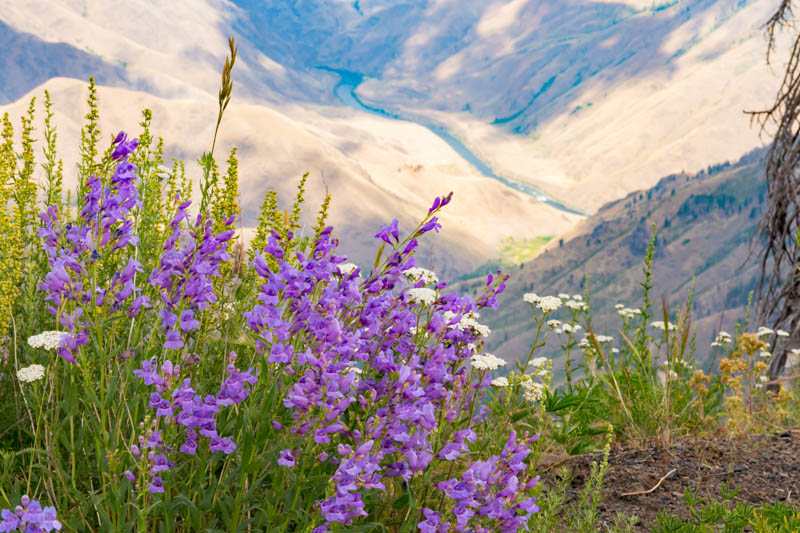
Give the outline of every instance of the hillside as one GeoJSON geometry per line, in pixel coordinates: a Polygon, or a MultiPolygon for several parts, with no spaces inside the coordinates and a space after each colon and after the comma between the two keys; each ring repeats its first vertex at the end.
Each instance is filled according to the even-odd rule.
{"type": "MultiPolygon", "coordinates": [[[[307,171],[308,227],[312,225],[326,189],[332,193],[330,220],[339,235],[346,236],[344,252],[363,265],[372,261],[377,248],[373,236],[379,227],[397,217],[402,231],[411,231],[428,209],[433,198],[453,190],[456,200],[442,216],[442,234],[422,244],[421,257],[434,262],[442,274],[455,275],[471,270],[497,253],[498,242],[515,234],[531,238],[554,230],[560,232],[569,229],[580,217],[561,212],[476,173],[433,134],[413,123],[381,130],[379,117],[362,116],[357,119],[309,115],[309,122],[297,122],[270,107],[242,103],[234,100],[227,110],[218,145],[218,157],[223,163],[231,147],[238,147],[243,224],[247,236],[253,230],[266,189],[277,189],[283,207],[293,200],[300,176],[307,171]],[[527,223],[532,215],[539,221],[534,226],[527,223]],[[503,204],[504,212],[492,208],[503,204]]],[[[183,159],[197,191],[201,174],[196,161],[209,146],[213,135],[216,102],[211,99],[163,99],[144,92],[102,86],[99,90],[101,129],[105,138],[120,130],[140,132],[141,108],[153,110],[153,133],[164,138],[168,166],[174,156],[183,159]]],[[[54,123],[58,129],[58,151],[64,159],[67,186],[75,184],[79,132],[87,109],[85,83],[70,79],[56,77],[10,106],[0,106],[0,115],[7,111],[14,122],[26,111],[29,99],[37,96],[39,110],[34,126],[41,127],[41,105],[44,90],[49,90],[54,103],[54,123]]]]}
{"type": "MultiPolygon", "coordinates": [[[[677,174],[662,178],[654,188],[632,193],[624,198],[606,205],[562,238],[550,242],[542,253],[532,260],[508,271],[512,276],[500,301],[500,312],[486,319],[493,330],[489,349],[511,361],[527,354],[533,337],[530,308],[522,300],[522,293],[535,292],[540,295],[584,294],[586,277],[591,303],[593,323],[596,333],[615,333],[619,325],[615,304],[622,303],[627,307],[640,307],[644,259],[653,224],[657,224],[656,247],[653,272],[655,284],[651,294],[658,316],[654,320],[661,319],[661,296],[665,297],[671,310],[683,304],[694,281],[694,317],[697,328],[697,357],[702,361],[708,355],[714,332],[720,327],[733,332],[734,321],[743,318],[749,292],[756,282],[757,268],[753,261],[747,261],[751,237],[759,220],[766,192],[763,178],[762,149],[750,153],[734,164],[715,165],[695,175],[677,174]]],[[[460,282],[460,287],[473,290],[483,283],[482,277],[460,282]]]]}
{"type": "MultiPolygon", "coordinates": [[[[258,126],[227,121],[223,130],[224,141],[256,146],[259,139],[277,137],[278,151],[253,150],[265,175],[281,176],[287,167],[319,176],[351,176],[354,164],[363,174],[345,187],[357,206],[374,203],[370,185],[361,199],[357,183],[363,178],[382,188],[381,212],[411,221],[448,180],[469,185],[483,174],[459,152],[431,135],[431,126],[459,139],[478,159],[500,177],[530,184],[569,206],[590,212],[637,189],[652,186],[660,176],[680,168],[693,172],[714,161],[731,159],[761,144],[742,109],[763,107],[773,97],[778,78],[764,63],[763,25],[775,3],[771,0],[689,0],[654,2],[647,0],[517,0],[490,2],[447,2],[388,0],[285,3],[268,0],[238,0],[226,3],[177,1],[164,4],[138,0],[118,5],[96,0],[72,0],[68,2],[0,0],[0,40],[6,52],[0,61],[1,103],[17,102],[59,76],[82,81],[93,72],[101,85],[193,104],[178,107],[186,111],[214,102],[228,34],[236,36],[238,47],[234,102],[280,118],[288,131],[311,131],[325,149],[303,160],[303,153],[318,151],[296,143],[308,138],[258,126]],[[340,99],[337,69],[348,70],[361,81],[352,89],[362,103],[386,113],[382,117],[340,99]],[[287,166],[287,156],[301,159],[287,166]]],[[[492,212],[485,224],[472,226],[465,216],[456,245],[476,251],[453,271],[463,272],[498,254],[507,238],[529,239],[562,233],[572,224],[540,204],[518,196],[504,186],[490,194],[482,187],[456,198],[492,198],[491,202],[464,201],[464,213],[492,212]],[[496,220],[507,220],[506,207],[523,217],[536,217],[539,223],[533,229],[493,230],[496,220]]],[[[267,184],[261,175],[243,176],[254,195],[245,202],[249,221],[267,184]]],[[[208,140],[192,134],[184,140],[187,152],[200,153],[208,140]]],[[[374,220],[366,216],[356,235],[368,235],[374,220]]],[[[172,120],[192,122],[194,117],[174,115],[172,120]]]]}

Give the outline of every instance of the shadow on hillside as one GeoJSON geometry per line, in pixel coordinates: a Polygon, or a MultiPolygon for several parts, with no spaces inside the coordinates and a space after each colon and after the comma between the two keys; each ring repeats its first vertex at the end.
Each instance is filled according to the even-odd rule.
{"type": "MultiPolygon", "coordinates": [[[[424,37],[425,46],[414,63],[401,73],[404,80],[431,80],[430,75],[443,61],[465,51],[462,67],[441,83],[403,104],[427,107],[444,91],[451,94],[452,111],[470,110],[479,117],[518,133],[528,133],[550,118],[593,105],[588,99],[579,109],[574,103],[591,79],[593,92],[599,95],[619,81],[673,68],[673,62],[711,34],[689,26],[680,39],[665,50],[668,39],[675,39],[675,30],[719,8],[707,0],[660,0],[645,8],[636,9],[623,2],[575,0],[528,0],[515,17],[532,23],[512,25],[493,35],[483,36],[478,29],[489,9],[455,4],[439,8],[421,0],[389,2],[380,10],[361,14],[351,3],[311,1],[296,5],[249,0],[233,0],[240,11],[232,26],[256,49],[292,69],[308,72],[319,64],[355,72],[374,78],[382,78],[393,61],[402,55],[412,37],[424,37]]],[[[749,2],[732,4],[715,15],[715,32],[749,2]]]]}
{"type": "Polygon", "coordinates": [[[33,34],[22,32],[0,21],[0,48],[3,52],[0,56],[0,104],[14,102],[49,79],[56,77],[68,77],[88,81],[90,76],[94,76],[98,84],[109,86],[125,86],[129,85],[122,65],[117,66],[110,64],[98,57],[65,43],[43,41],[33,34]]]}

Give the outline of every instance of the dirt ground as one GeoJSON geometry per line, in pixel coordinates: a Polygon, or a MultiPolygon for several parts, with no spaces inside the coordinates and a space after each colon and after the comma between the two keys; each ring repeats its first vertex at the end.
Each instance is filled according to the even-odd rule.
{"type": "MultiPolygon", "coordinates": [[[[778,501],[800,503],[800,431],[787,431],[777,434],[734,438],[688,438],[676,441],[670,448],[651,447],[637,448],[619,447],[612,450],[609,456],[609,469],[604,482],[603,497],[598,509],[601,520],[611,522],[616,513],[623,512],[640,517],[636,531],[649,531],[658,511],[665,511],[683,518],[689,517],[684,497],[684,489],[691,488],[700,497],[710,497],[719,501],[722,484],[727,482],[730,488],[741,489],[733,501],[757,504],[778,501]],[[644,494],[625,495],[629,493],[642,493],[655,487],[663,477],[673,470],[654,491],[644,494]]],[[[588,476],[591,462],[603,459],[601,454],[571,457],[563,463],[571,469],[573,477],[570,493],[571,499],[577,498],[588,476]]],[[[554,483],[559,468],[553,468],[542,476],[546,483],[554,483]]]]}

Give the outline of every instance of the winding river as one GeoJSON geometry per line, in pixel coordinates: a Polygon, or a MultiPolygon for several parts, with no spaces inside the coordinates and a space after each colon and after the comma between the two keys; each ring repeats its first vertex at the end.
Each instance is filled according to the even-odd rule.
{"type": "Polygon", "coordinates": [[[361,73],[321,66],[317,69],[335,73],[341,78],[334,88],[334,94],[344,104],[355,109],[365,111],[388,118],[413,122],[425,127],[441,138],[457,153],[483,175],[496,180],[511,188],[532,196],[538,200],[559,210],[576,214],[585,214],[580,211],[571,208],[560,203],[533,186],[497,175],[488,164],[481,159],[458,139],[441,126],[424,122],[390,112],[367,104],[361,101],[356,92],[357,87],[362,83],[364,77],[361,73]]]}

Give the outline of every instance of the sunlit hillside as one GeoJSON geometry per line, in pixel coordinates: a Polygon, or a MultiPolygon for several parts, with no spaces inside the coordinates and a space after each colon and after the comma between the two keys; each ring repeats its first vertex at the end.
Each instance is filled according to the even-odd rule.
{"type": "MultiPolygon", "coordinates": [[[[773,3],[767,0],[745,1],[613,2],[516,0],[509,2],[310,2],[297,5],[249,0],[223,4],[190,2],[109,4],[101,1],[46,2],[0,1],[0,39],[6,52],[0,60],[0,101],[16,101],[15,111],[53,77],[70,77],[85,82],[92,73],[101,85],[133,90],[143,105],[152,102],[146,95],[180,102],[162,124],[164,133],[200,121],[200,109],[212,105],[227,35],[235,35],[240,49],[235,74],[235,102],[251,120],[229,120],[222,129],[222,142],[258,152],[258,169],[242,177],[248,196],[244,219],[251,224],[266,187],[277,187],[287,199],[290,179],[311,171],[311,192],[321,198],[324,182],[345,182],[332,219],[367,237],[375,220],[369,210],[396,212],[409,225],[429,195],[453,188],[463,213],[452,213],[446,240],[466,251],[463,258],[434,261],[436,267],[463,272],[500,255],[507,239],[530,239],[562,233],[581,217],[557,213],[526,196],[480,177],[488,172],[503,179],[533,185],[562,204],[588,212],[677,170],[696,171],[714,161],[734,159],[762,142],[741,110],[763,106],[775,92],[776,75],[765,66],[762,25],[773,3]],[[355,76],[344,88],[339,74],[322,68],[347,71],[355,76]],[[358,221],[352,220],[350,202],[366,207],[358,221]],[[271,120],[254,118],[264,115],[286,126],[279,134],[271,120]],[[464,144],[454,150],[444,134],[464,144]]],[[[182,154],[193,158],[208,145],[208,135],[184,135],[182,154]]],[[[103,99],[104,107],[122,105],[112,97],[103,99]]],[[[208,132],[211,119],[201,123],[208,132]]]]}

